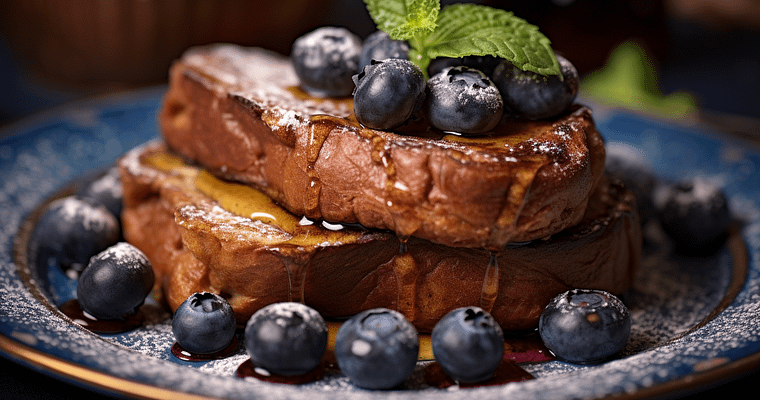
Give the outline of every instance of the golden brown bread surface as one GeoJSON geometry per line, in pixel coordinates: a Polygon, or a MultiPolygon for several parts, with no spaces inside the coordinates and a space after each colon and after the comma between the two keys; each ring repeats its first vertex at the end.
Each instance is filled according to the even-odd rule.
{"type": "Polygon", "coordinates": [[[434,130],[421,120],[391,133],[363,128],[353,117],[351,99],[312,99],[297,88],[298,82],[288,59],[262,50],[226,45],[193,48],[171,67],[169,88],[158,119],[166,144],[187,159],[204,165],[217,176],[254,186],[294,214],[341,223],[359,223],[367,227],[391,230],[405,237],[414,236],[450,246],[498,250],[511,242],[527,241],[550,235],[575,224],[583,217],[589,196],[604,171],[604,142],[595,128],[590,110],[578,104],[556,120],[535,122],[503,120],[489,137],[469,138],[434,130]],[[424,137],[396,134],[413,132],[424,137]]]}
{"type": "Polygon", "coordinates": [[[640,260],[641,238],[632,193],[604,178],[590,198],[589,206],[580,223],[548,238],[508,247],[492,258],[488,250],[448,247],[412,236],[403,247],[396,234],[386,231],[319,226],[319,221],[302,220],[272,203],[267,197],[246,186],[224,182],[197,168],[181,164],[178,157],[167,152],[163,143],[157,142],[132,151],[119,162],[124,191],[123,229],[127,240],[145,252],[153,264],[159,286],[169,307],[173,310],[193,292],[208,291],[219,293],[230,301],[240,324],[244,324],[253,312],[267,304],[283,301],[301,301],[315,308],[326,317],[347,317],[367,308],[384,307],[400,310],[422,332],[430,331],[438,320],[453,308],[470,305],[479,305],[489,310],[504,330],[533,329],[543,308],[554,295],[572,288],[596,288],[619,294],[628,289],[640,260]]]}

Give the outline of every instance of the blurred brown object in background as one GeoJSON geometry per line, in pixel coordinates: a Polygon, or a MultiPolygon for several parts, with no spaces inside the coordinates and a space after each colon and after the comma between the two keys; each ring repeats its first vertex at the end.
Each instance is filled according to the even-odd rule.
{"type": "Polygon", "coordinates": [[[0,28],[13,52],[18,56],[20,64],[29,72],[50,83],[91,87],[140,85],[158,83],[166,80],[169,64],[190,46],[218,42],[229,42],[263,47],[285,53],[289,52],[292,41],[302,34],[319,26],[332,1],[328,0],[81,0],[63,1],[32,0],[1,0],[0,5],[0,28]]]}
{"type": "Polygon", "coordinates": [[[751,30],[760,30],[760,1],[754,0],[666,0],[666,7],[669,13],[675,17],[700,24],[714,30],[746,29],[751,30]]]}
{"type": "Polygon", "coordinates": [[[667,16],[663,0],[487,0],[484,4],[510,11],[515,15],[538,27],[551,40],[553,49],[559,53],[566,55],[582,75],[593,70],[603,67],[612,50],[621,43],[628,40],[635,40],[645,46],[649,54],[659,59],[666,55],[670,44],[668,39],[667,16]]]}

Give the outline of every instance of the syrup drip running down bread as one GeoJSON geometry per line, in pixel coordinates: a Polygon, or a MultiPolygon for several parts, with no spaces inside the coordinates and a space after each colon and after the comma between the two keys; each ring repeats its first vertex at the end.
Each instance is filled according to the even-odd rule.
{"type": "Polygon", "coordinates": [[[575,104],[567,113],[551,121],[521,121],[504,119],[491,134],[473,139],[434,130],[423,121],[415,121],[393,133],[363,128],[353,117],[351,99],[320,99],[309,97],[298,88],[298,80],[288,59],[263,50],[243,48],[231,45],[214,45],[189,50],[171,69],[169,87],[160,116],[160,125],[166,145],[186,160],[202,165],[218,177],[255,187],[293,214],[339,223],[357,223],[366,227],[391,230],[404,240],[412,236],[448,246],[500,250],[510,243],[540,239],[577,224],[583,216],[590,196],[602,174],[604,163],[604,144],[593,123],[590,110],[575,104]]]}
{"type": "Polygon", "coordinates": [[[441,317],[456,307],[484,304],[504,330],[533,329],[544,306],[557,294],[573,288],[596,288],[620,295],[628,289],[640,260],[641,236],[632,193],[603,176],[591,197],[580,223],[544,239],[508,247],[497,254],[487,250],[444,246],[413,236],[402,242],[394,232],[328,224],[294,215],[278,206],[267,196],[246,185],[220,180],[202,169],[186,164],[160,141],[131,151],[119,163],[124,192],[123,230],[127,240],[142,250],[153,263],[157,284],[172,311],[193,292],[204,291],[219,293],[230,301],[238,321],[246,321],[257,309],[281,300],[304,302],[328,318],[345,318],[369,308],[384,307],[401,311],[422,332],[429,332],[441,317]]]}

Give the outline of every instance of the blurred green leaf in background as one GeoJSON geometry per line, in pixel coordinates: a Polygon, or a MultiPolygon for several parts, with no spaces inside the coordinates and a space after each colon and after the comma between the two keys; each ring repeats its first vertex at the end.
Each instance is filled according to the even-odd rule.
{"type": "Polygon", "coordinates": [[[697,111],[697,102],[691,94],[684,92],[676,92],[668,94],[662,94],[658,82],[658,74],[655,66],[642,47],[634,41],[626,41],[617,46],[611,53],[603,68],[591,72],[584,76],[581,82],[581,93],[590,99],[611,106],[640,111],[668,118],[678,118],[687,116],[697,111]]]}

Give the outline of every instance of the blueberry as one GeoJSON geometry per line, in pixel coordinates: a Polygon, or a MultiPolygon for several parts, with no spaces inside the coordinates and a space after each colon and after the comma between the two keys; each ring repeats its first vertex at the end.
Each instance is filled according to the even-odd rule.
{"type": "Polygon", "coordinates": [[[703,178],[696,177],[683,180],[671,185],[664,185],[657,200],[658,216],[663,229],[673,241],[676,246],[681,250],[696,252],[710,252],[723,243],[730,225],[731,215],[726,196],[720,187],[703,178]]]}
{"type": "Polygon", "coordinates": [[[365,66],[370,65],[372,60],[379,61],[392,58],[395,59],[408,59],[409,46],[407,42],[399,40],[394,40],[390,38],[386,32],[378,30],[367,36],[363,42],[359,60],[359,69],[356,71],[361,71],[365,66]]]}
{"type": "Polygon", "coordinates": [[[396,128],[402,125],[421,109],[425,96],[426,82],[420,69],[408,60],[398,59],[387,59],[383,61],[374,61],[353,78],[356,85],[354,93],[354,112],[357,120],[367,127],[382,130],[388,130],[396,128]]]}
{"type": "Polygon", "coordinates": [[[453,310],[446,315],[437,323],[432,331],[431,338],[433,354],[436,360],[446,374],[456,381],[468,383],[483,381],[492,377],[495,371],[502,361],[504,350],[503,332],[491,315],[478,307],[464,307],[453,310]]]}
{"type": "Polygon", "coordinates": [[[642,225],[654,218],[656,214],[654,203],[655,190],[661,182],[652,170],[648,160],[640,148],[622,142],[608,142],[606,146],[606,158],[605,171],[611,177],[621,180],[625,185],[635,196],[642,225]]]}
{"type": "Polygon", "coordinates": [[[574,101],[578,93],[580,82],[578,72],[572,63],[558,54],[557,58],[559,62],[562,79],[558,76],[544,76],[528,71],[523,71],[505,60],[496,67],[492,76],[495,84],[499,89],[503,98],[505,110],[510,113],[530,119],[542,119],[554,117],[564,112],[574,101]]]}
{"type": "Polygon", "coordinates": [[[177,342],[184,349],[195,354],[208,354],[222,350],[232,342],[236,331],[236,320],[231,305],[223,298],[216,294],[208,292],[196,292],[190,296],[176,309],[172,321],[172,329],[177,342]]]}
{"type": "Polygon", "coordinates": [[[89,263],[82,273],[77,284],[77,299],[83,311],[98,319],[115,320],[136,312],[152,289],[155,281],[154,272],[148,259],[139,249],[125,242],[119,242],[91,258],[89,263]]]}
{"type": "Polygon", "coordinates": [[[362,44],[359,37],[346,29],[341,27],[322,27],[296,39],[292,47],[291,58],[296,74],[300,80],[301,88],[315,97],[345,97],[350,96],[354,88],[352,77],[358,70],[360,53],[362,44]]]}
{"type": "Polygon", "coordinates": [[[620,352],[626,344],[631,330],[631,321],[627,307],[616,297],[608,292],[597,290],[574,289],[558,295],[546,306],[539,319],[539,332],[544,344],[555,356],[572,363],[599,363],[620,352]]]}
{"type": "Polygon", "coordinates": [[[503,102],[498,90],[487,76],[478,70],[463,66],[445,68],[441,73],[432,77],[428,82],[427,98],[425,104],[425,113],[430,124],[437,129],[465,134],[475,134],[488,132],[494,128],[501,119],[503,111],[503,102]]]}
{"type": "Polygon", "coordinates": [[[439,58],[432,59],[428,67],[428,73],[431,77],[436,75],[451,67],[463,66],[464,64],[462,58],[444,57],[437,57],[439,58]]]}
{"type": "Polygon", "coordinates": [[[432,60],[428,68],[429,75],[433,76],[441,72],[448,67],[464,66],[476,69],[482,72],[487,76],[491,77],[495,68],[504,59],[489,55],[484,55],[482,56],[467,56],[459,58],[444,57],[440,57],[432,60]]]}
{"type": "Polygon", "coordinates": [[[399,313],[390,309],[377,308],[364,311],[354,316],[342,324],[335,338],[335,355],[339,368],[358,387],[369,389],[390,389],[404,382],[412,373],[416,364],[419,348],[417,330],[399,313]]]}
{"type": "Polygon", "coordinates": [[[77,190],[76,195],[85,199],[91,200],[94,204],[103,204],[117,219],[120,217],[122,209],[122,189],[118,167],[110,167],[104,174],[100,175],[94,179],[87,182],[77,190]]]}
{"type": "Polygon", "coordinates": [[[256,366],[264,369],[271,373],[288,376],[304,374],[316,368],[320,363],[327,346],[327,329],[325,321],[317,311],[301,303],[287,302],[270,304],[254,313],[247,323],[245,330],[245,344],[252,363],[256,366]]]}
{"type": "Polygon", "coordinates": [[[34,229],[30,242],[30,255],[38,267],[45,268],[55,263],[65,270],[81,271],[86,267],[91,257],[95,255],[118,242],[120,235],[119,223],[117,218],[103,206],[94,204],[77,196],[67,196],[51,202],[44,210],[34,229]]]}

